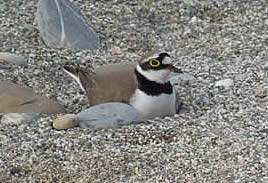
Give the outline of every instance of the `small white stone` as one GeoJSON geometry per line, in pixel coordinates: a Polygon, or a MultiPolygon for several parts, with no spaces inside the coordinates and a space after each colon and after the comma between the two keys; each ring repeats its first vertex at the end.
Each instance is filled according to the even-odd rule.
{"type": "Polygon", "coordinates": [[[206,125],[206,121],[202,120],[200,124],[200,125],[205,126],[206,125]]]}
{"type": "Polygon", "coordinates": [[[231,79],[222,79],[224,80],[220,80],[215,83],[215,86],[218,87],[223,86],[223,87],[228,89],[234,86],[234,81],[231,79]]]}
{"type": "Polygon", "coordinates": [[[195,16],[194,15],[191,19],[191,22],[196,22],[197,21],[197,17],[195,16]]]}

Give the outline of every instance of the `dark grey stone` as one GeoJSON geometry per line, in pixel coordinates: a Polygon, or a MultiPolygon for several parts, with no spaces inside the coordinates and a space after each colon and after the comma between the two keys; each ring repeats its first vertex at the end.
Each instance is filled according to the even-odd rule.
{"type": "Polygon", "coordinates": [[[140,115],[136,110],[136,109],[129,105],[122,103],[106,103],[98,105],[97,105],[87,109],[86,110],[79,113],[78,114],[79,120],[80,118],[79,126],[83,128],[95,127],[116,128],[120,128],[118,127],[134,124],[138,124],[142,122],[140,115]]]}
{"type": "Polygon", "coordinates": [[[4,65],[0,64],[0,69],[4,70],[8,70],[9,68],[9,66],[4,65]]]}
{"type": "Polygon", "coordinates": [[[99,43],[99,37],[97,33],[91,28],[82,14],[79,8],[68,0],[40,0],[38,5],[37,14],[37,20],[38,28],[44,41],[45,41],[48,46],[56,48],[60,48],[67,47],[81,49],[94,49],[98,47],[99,43]]]}

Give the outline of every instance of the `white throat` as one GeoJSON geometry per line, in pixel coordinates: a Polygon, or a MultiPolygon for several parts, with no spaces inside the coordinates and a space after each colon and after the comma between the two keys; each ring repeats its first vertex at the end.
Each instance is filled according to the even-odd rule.
{"type": "Polygon", "coordinates": [[[160,83],[166,83],[168,80],[168,76],[170,73],[171,72],[167,69],[159,70],[146,70],[146,71],[141,68],[140,65],[137,65],[136,68],[138,72],[148,79],[148,80],[153,81],[160,83]]]}

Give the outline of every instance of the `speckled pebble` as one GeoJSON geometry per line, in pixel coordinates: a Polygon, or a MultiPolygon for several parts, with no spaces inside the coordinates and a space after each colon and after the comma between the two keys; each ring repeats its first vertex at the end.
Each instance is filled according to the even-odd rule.
{"type": "Polygon", "coordinates": [[[18,124],[26,122],[32,122],[41,116],[39,115],[41,114],[35,113],[7,113],[9,114],[5,114],[1,119],[1,123],[6,124],[18,124]]]}
{"type": "Polygon", "coordinates": [[[265,98],[268,94],[268,88],[258,88],[256,89],[255,90],[255,96],[261,98],[265,98]]]}

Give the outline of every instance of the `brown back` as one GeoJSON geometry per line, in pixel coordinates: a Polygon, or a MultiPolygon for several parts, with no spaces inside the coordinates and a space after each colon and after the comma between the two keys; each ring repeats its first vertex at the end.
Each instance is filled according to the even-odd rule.
{"type": "Polygon", "coordinates": [[[116,64],[112,65],[108,65],[100,67],[96,69],[94,77],[86,78],[92,81],[87,81],[88,84],[85,87],[88,97],[90,105],[92,106],[103,103],[110,102],[120,102],[129,103],[129,99],[134,92],[137,86],[137,82],[134,74],[135,64],[125,64],[123,65],[116,64]]]}

